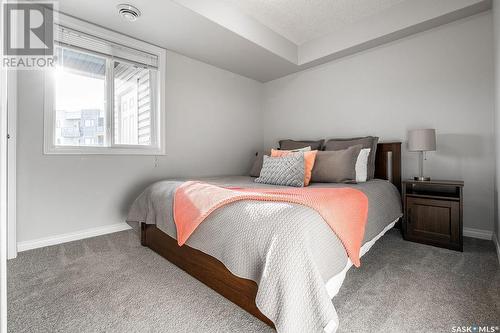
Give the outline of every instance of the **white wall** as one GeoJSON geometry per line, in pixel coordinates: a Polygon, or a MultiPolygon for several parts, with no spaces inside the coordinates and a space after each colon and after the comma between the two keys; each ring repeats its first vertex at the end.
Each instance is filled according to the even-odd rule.
{"type": "Polygon", "coordinates": [[[130,203],[146,186],[154,181],[168,177],[231,174],[242,174],[249,169],[253,153],[262,147],[261,115],[262,105],[262,84],[257,82],[168,51],[167,58],[166,114],[166,129],[167,155],[158,157],[159,165],[156,169],[153,156],[111,156],[99,155],[77,156],[42,154],[43,136],[43,73],[39,71],[20,71],[18,81],[18,194],[17,237],[18,242],[28,241],[50,236],[123,222],[130,203]]]}
{"type": "MultiPolygon", "coordinates": [[[[493,231],[495,158],[494,139],[494,92],[492,14],[486,13],[431,30],[411,37],[263,84],[171,52],[167,56],[167,156],[160,156],[157,169],[152,156],[93,156],[43,155],[43,72],[20,71],[18,81],[18,208],[17,235],[20,242],[122,222],[130,203],[143,188],[155,180],[171,177],[228,174],[242,174],[248,171],[253,152],[265,146],[275,146],[278,139],[289,137],[299,139],[376,134],[384,140],[405,140],[408,128],[433,127],[438,130],[438,151],[430,154],[426,165],[428,174],[436,178],[465,179],[465,227],[493,231]]],[[[404,150],[403,155],[403,173],[406,178],[417,172],[417,156],[404,150]]]]}
{"type": "MultiPolygon", "coordinates": [[[[496,145],[496,171],[495,194],[495,229],[497,242],[500,242],[500,218],[499,214],[500,200],[498,192],[500,185],[500,112],[500,0],[493,0],[493,19],[494,35],[495,57],[495,123],[496,145]]],[[[500,248],[500,244],[496,244],[498,248],[500,248]]],[[[500,259],[500,251],[498,254],[500,259]]]]}
{"type": "MultiPolygon", "coordinates": [[[[279,138],[309,139],[364,135],[378,135],[383,140],[405,140],[408,129],[424,127],[437,128],[438,151],[429,155],[426,173],[434,178],[461,179],[465,180],[464,227],[493,231],[495,157],[494,140],[493,51],[492,16],[489,12],[456,22],[308,70],[266,83],[264,93],[264,142],[267,147],[275,146],[279,138]]],[[[417,154],[406,152],[403,146],[403,176],[408,177],[416,174],[418,169],[417,154]]]]}

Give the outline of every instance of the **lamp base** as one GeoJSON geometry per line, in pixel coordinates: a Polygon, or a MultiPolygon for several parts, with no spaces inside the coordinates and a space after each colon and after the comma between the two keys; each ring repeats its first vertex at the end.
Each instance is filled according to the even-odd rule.
{"type": "Polygon", "coordinates": [[[415,181],[430,181],[431,179],[430,177],[424,176],[420,177],[420,176],[417,177],[416,175],[414,178],[415,181]]]}

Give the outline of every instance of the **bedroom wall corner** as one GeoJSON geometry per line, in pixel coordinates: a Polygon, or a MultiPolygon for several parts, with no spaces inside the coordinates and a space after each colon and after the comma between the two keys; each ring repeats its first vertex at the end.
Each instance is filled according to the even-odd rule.
{"type": "Polygon", "coordinates": [[[418,154],[407,152],[405,140],[409,129],[426,127],[437,128],[438,151],[429,153],[426,163],[427,174],[436,179],[461,179],[465,181],[464,196],[464,227],[491,236],[494,226],[495,141],[494,134],[494,94],[492,13],[487,12],[457,21],[387,44],[278,79],[265,83],[264,122],[265,147],[275,146],[280,138],[309,139],[369,135],[379,135],[382,141],[403,140],[403,177],[409,177],[418,173],[418,154]]]}
{"type": "Polygon", "coordinates": [[[495,69],[495,139],[496,149],[495,154],[496,158],[495,187],[495,222],[494,239],[500,264],[500,208],[500,198],[498,192],[500,188],[500,0],[493,0],[493,21],[494,41],[495,61],[494,59],[495,69]]]}
{"type": "Polygon", "coordinates": [[[18,199],[17,230],[18,247],[25,249],[116,231],[125,225],[124,220],[130,204],[141,191],[152,182],[170,177],[188,177],[245,174],[250,169],[253,152],[261,150],[263,146],[261,123],[263,87],[261,83],[167,50],[166,109],[166,156],[116,155],[43,155],[43,132],[44,76],[42,71],[20,71],[18,81],[18,104],[17,195],[18,199]]]}

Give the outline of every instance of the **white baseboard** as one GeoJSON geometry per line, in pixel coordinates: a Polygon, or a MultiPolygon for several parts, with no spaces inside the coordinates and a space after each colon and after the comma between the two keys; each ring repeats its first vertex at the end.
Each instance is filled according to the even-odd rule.
{"type": "Polygon", "coordinates": [[[18,242],[17,247],[18,252],[54,245],[83,239],[107,234],[121,231],[131,229],[131,227],[126,223],[118,223],[111,225],[105,226],[88,229],[75,232],[62,234],[38,239],[28,241],[18,242]]]}
{"type": "MultiPolygon", "coordinates": [[[[126,223],[118,223],[116,224],[83,230],[76,232],[69,233],[37,239],[29,241],[18,242],[16,251],[21,252],[42,247],[60,244],[83,239],[107,234],[130,229],[132,228],[126,223]]],[[[467,237],[489,240],[493,240],[494,241],[500,262],[500,243],[492,231],[472,228],[463,228],[463,235],[467,237]]]]}
{"type": "Polygon", "coordinates": [[[493,231],[479,229],[463,227],[463,236],[468,237],[487,240],[492,240],[493,235],[493,231]]]}
{"type": "Polygon", "coordinates": [[[498,258],[499,263],[500,265],[500,241],[497,237],[495,233],[493,236],[493,241],[495,245],[498,258]]]}

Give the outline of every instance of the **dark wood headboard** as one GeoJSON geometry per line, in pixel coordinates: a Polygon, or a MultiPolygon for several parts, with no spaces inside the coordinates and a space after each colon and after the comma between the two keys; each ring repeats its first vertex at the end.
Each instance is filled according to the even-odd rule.
{"type": "Polygon", "coordinates": [[[375,165],[375,178],[388,180],[396,186],[401,193],[401,142],[388,142],[386,143],[378,143],[377,147],[375,165]]]}

